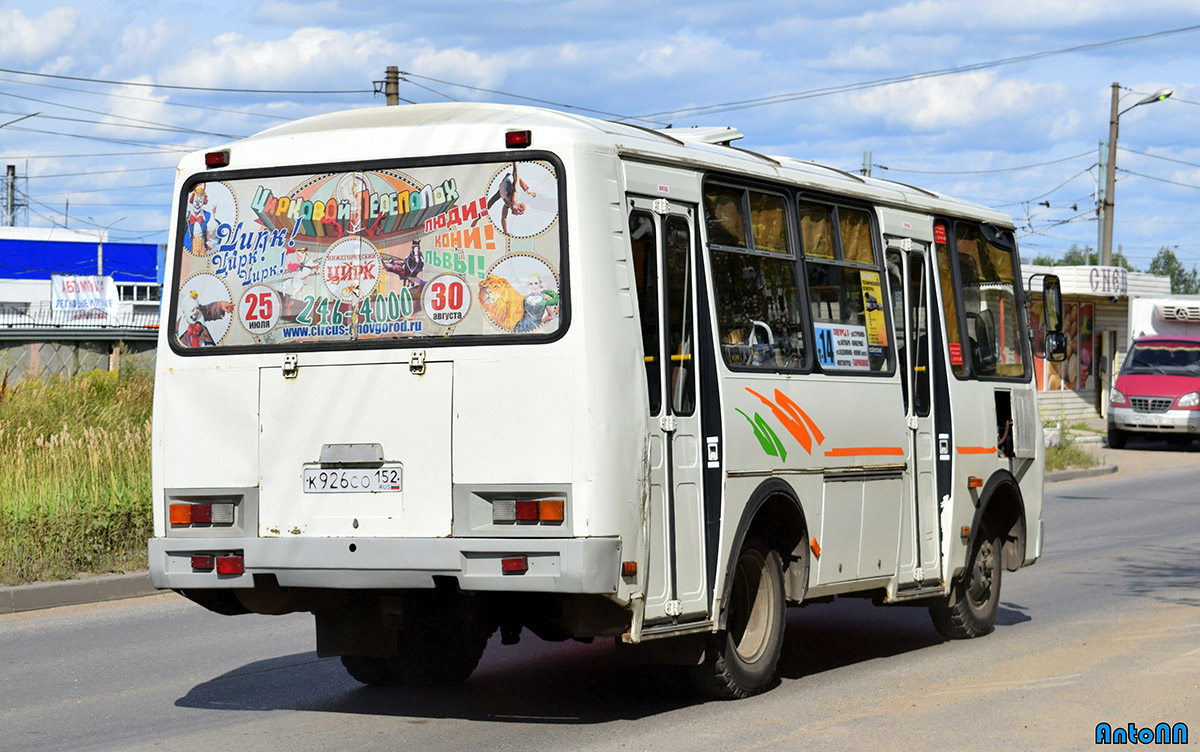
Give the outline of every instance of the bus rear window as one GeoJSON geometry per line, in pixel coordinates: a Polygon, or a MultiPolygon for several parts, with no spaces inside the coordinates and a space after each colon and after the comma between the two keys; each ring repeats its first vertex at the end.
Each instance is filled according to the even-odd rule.
{"type": "Polygon", "coordinates": [[[177,235],[175,296],[172,307],[175,347],[183,351],[228,347],[253,349],[355,342],[373,344],[438,337],[524,337],[556,334],[563,318],[564,290],[558,167],[544,159],[403,168],[378,168],[292,174],[236,175],[222,181],[190,182],[185,189],[177,235]]]}

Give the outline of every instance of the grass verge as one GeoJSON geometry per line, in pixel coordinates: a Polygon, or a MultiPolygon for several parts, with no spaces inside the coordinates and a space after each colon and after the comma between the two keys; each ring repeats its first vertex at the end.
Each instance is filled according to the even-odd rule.
{"type": "Polygon", "coordinates": [[[1069,431],[1063,431],[1063,438],[1059,444],[1046,448],[1045,472],[1072,469],[1088,468],[1096,466],[1099,462],[1096,457],[1078,445],[1069,431]]]}
{"type": "Polygon", "coordinates": [[[115,373],[95,371],[73,377],[23,382],[15,388],[0,382],[0,586],[75,577],[80,572],[114,572],[146,568],[146,542],[151,532],[150,423],[153,383],[145,378],[118,379],[115,373]]]}

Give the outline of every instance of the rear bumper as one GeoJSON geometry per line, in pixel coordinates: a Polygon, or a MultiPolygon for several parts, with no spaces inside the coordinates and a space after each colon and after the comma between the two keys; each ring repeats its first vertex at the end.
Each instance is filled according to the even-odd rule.
{"type": "Polygon", "coordinates": [[[1200,411],[1175,409],[1160,413],[1147,413],[1139,412],[1127,407],[1122,408],[1110,406],[1108,417],[1108,427],[1125,431],[1136,432],[1173,434],[1187,434],[1200,437],[1200,411]]]}
{"type": "Polygon", "coordinates": [[[254,574],[274,574],[280,586],[343,589],[433,589],[435,577],[454,577],[462,590],[612,594],[618,590],[621,570],[621,546],[619,538],[547,539],[509,539],[447,538],[425,539],[377,538],[163,538],[149,540],[149,565],[153,586],[163,589],[252,588],[254,574]],[[190,560],[193,554],[223,554],[242,553],[246,570],[240,575],[220,575],[213,571],[193,571],[190,560]],[[521,555],[528,557],[528,570],[520,574],[501,573],[501,558],[521,555]]]}

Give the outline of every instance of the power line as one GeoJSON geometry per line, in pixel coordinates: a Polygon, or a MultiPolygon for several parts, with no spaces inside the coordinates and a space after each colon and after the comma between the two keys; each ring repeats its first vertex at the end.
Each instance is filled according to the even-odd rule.
{"type": "Polygon", "coordinates": [[[1118,145],[1118,150],[1129,153],[1184,165],[1194,167],[1200,167],[1200,163],[1194,163],[1162,156],[1139,151],[1132,150],[1118,145]]]}
{"type": "Polygon", "coordinates": [[[0,72],[61,80],[122,86],[207,92],[265,94],[329,95],[334,94],[374,94],[374,89],[360,90],[286,90],[252,89],[217,87],[205,87],[110,80],[34,72],[0,68],[0,72]]]}
{"type": "Polygon", "coordinates": [[[194,149],[171,144],[161,144],[154,142],[141,141],[126,139],[121,139],[57,132],[40,129],[28,128],[21,126],[10,126],[8,130],[20,131],[88,140],[131,146],[142,146],[157,147],[159,151],[164,153],[175,152],[187,152],[194,151],[194,149]]]}
{"type": "MultiPolygon", "coordinates": [[[[69,173],[65,173],[23,176],[23,179],[33,180],[42,179],[89,176],[98,175],[102,174],[107,175],[114,173],[112,169],[69,173]]],[[[174,170],[176,165],[165,165],[158,167],[130,168],[119,168],[121,173],[163,170],[174,170]]]]}
{"type": "MultiPolygon", "coordinates": [[[[416,74],[406,71],[400,71],[401,77],[415,78],[474,91],[498,95],[570,110],[593,113],[623,120],[640,120],[658,125],[665,125],[667,123],[642,117],[622,115],[617,113],[526,96],[498,90],[468,85],[416,74]]],[[[417,84],[405,78],[408,83],[417,84]]]]}
{"type": "Polygon", "coordinates": [[[1093,152],[1089,151],[1083,153],[1060,159],[1014,167],[983,170],[949,171],[937,171],[887,167],[880,165],[873,165],[881,169],[896,172],[915,174],[946,175],[990,174],[1021,171],[1075,160],[1087,156],[1091,156],[1093,152]]]}
{"type": "MultiPolygon", "coordinates": [[[[53,154],[31,155],[7,155],[3,158],[14,160],[49,159],[67,159],[101,157],[132,156],[145,156],[149,155],[168,156],[173,155],[174,151],[152,150],[147,151],[98,153],[82,154],[53,154]]],[[[170,168],[174,168],[173,164],[170,168]]]]}
{"type": "Polygon", "coordinates": [[[1103,48],[1198,30],[1200,25],[1192,25],[1178,28],[1047,51],[983,62],[857,83],[826,87],[749,99],[650,113],[640,117],[649,118],[670,115],[674,116],[708,114],[758,107],[891,85],[906,82],[981,70],[1030,61],[1048,57],[1103,48]]]}
{"type": "Polygon", "coordinates": [[[175,183],[158,183],[129,186],[110,186],[101,188],[87,189],[75,189],[63,191],[45,192],[40,193],[41,196],[68,195],[72,195],[89,193],[141,190],[151,188],[171,187],[175,183]]]}
{"type": "Polygon", "coordinates": [[[1179,182],[1135,172],[1121,168],[1117,168],[1121,171],[1129,175],[1132,175],[1155,181],[1169,184],[1184,187],[1200,190],[1200,186],[1196,185],[1179,182]]]}
{"type": "Polygon", "coordinates": [[[95,96],[130,100],[142,103],[153,102],[161,105],[235,114],[260,118],[287,121],[293,118],[250,111],[216,107],[166,100],[149,100],[144,97],[137,97],[110,92],[103,92],[71,87],[59,86],[42,82],[21,81],[14,79],[0,77],[0,81],[14,83],[24,86],[32,86],[79,93],[95,96]]]}
{"type": "Polygon", "coordinates": [[[234,139],[245,136],[208,132],[120,115],[113,113],[74,106],[15,94],[8,92],[0,91],[0,96],[6,96],[53,106],[130,121],[142,125],[134,125],[119,123],[114,123],[41,114],[41,118],[123,127],[138,128],[215,136],[234,139]]]}

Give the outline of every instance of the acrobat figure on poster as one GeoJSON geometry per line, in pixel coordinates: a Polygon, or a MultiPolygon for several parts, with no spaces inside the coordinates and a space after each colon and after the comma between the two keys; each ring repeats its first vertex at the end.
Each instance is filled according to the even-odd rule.
{"type": "Polygon", "coordinates": [[[536,198],[536,193],[530,189],[526,183],[517,176],[517,163],[513,162],[512,175],[507,175],[503,178],[500,188],[488,201],[487,207],[490,214],[493,205],[498,201],[503,201],[503,208],[501,212],[501,231],[508,236],[507,218],[510,211],[517,216],[524,214],[527,208],[526,203],[517,201],[517,190],[518,186],[532,198],[536,198]]]}
{"type": "Polygon", "coordinates": [[[530,275],[527,281],[527,287],[529,291],[524,297],[524,310],[522,318],[515,324],[514,332],[521,333],[538,330],[545,323],[553,319],[560,301],[559,295],[556,291],[544,289],[540,275],[535,273],[530,275]]]}
{"type": "Polygon", "coordinates": [[[386,254],[382,254],[382,265],[385,271],[399,276],[404,286],[410,288],[419,288],[425,284],[421,277],[424,267],[424,259],[419,240],[413,240],[410,253],[402,259],[398,257],[386,254]]]}
{"type": "Polygon", "coordinates": [[[284,258],[284,276],[280,291],[287,294],[290,289],[293,297],[298,297],[303,290],[304,286],[317,268],[315,264],[309,264],[308,255],[308,248],[299,246],[287,251],[284,258]]]}
{"type": "Polygon", "coordinates": [[[220,300],[207,304],[199,304],[197,290],[193,290],[180,303],[180,316],[177,330],[180,343],[186,347],[212,346],[216,344],[207,326],[206,322],[221,318],[233,312],[235,306],[231,301],[220,300]]]}
{"type": "Polygon", "coordinates": [[[196,187],[188,197],[186,214],[187,228],[187,248],[195,255],[206,255],[209,249],[208,244],[207,225],[215,210],[215,204],[210,203],[204,183],[196,187]]]}

